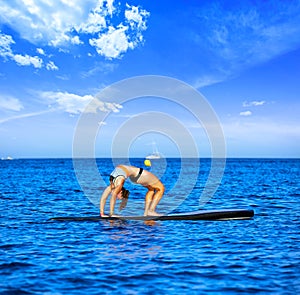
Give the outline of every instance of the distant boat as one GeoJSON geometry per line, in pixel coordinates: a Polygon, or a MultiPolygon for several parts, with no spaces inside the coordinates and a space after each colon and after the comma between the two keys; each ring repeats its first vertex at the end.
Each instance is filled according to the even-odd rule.
{"type": "Polygon", "coordinates": [[[1,158],[1,160],[13,160],[13,158],[9,156],[5,157],[7,158],[1,158]]]}
{"type": "Polygon", "coordinates": [[[161,159],[162,157],[162,155],[158,152],[155,142],[153,144],[153,152],[145,157],[145,158],[150,160],[157,159],[161,159]]]}
{"type": "Polygon", "coordinates": [[[161,159],[161,155],[158,153],[153,153],[151,154],[146,156],[146,159],[153,159],[151,160],[156,159],[161,159]]]}

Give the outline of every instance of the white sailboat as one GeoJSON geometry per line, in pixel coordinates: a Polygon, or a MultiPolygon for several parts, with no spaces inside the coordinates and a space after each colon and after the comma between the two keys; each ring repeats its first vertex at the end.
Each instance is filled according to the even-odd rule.
{"type": "Polygon", "coordinates": [[[145,157],[145,158],[150,160],[157,159],[161,159],[162,157],[160,153],[159,153],[155,142],[152,143],[153,147],[153,152],[145,157]]]}

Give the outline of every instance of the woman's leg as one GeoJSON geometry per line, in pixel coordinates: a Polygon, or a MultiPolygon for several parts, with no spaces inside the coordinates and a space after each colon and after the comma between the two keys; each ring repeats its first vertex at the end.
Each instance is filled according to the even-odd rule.
{"type": "Polygon", "coordinates": [[[148,187],[148,192],[146,193],[145,200],[145,205],[144,216],[147,216],[148,215],[148,211],[150,207],[155,192],[153,188],[148,187]]]}
{"type": "Polygon", "coordinates": [[[147,215],[153,216],[157,216],[162,215],[155,211],[157,206],[161,199],[164,193],[165,189],[163,184],[159,181],[160,182],[156,183],[154,188],[155,190],[154,196],[152,196],[152,200],[148,209],[147,215]]]}

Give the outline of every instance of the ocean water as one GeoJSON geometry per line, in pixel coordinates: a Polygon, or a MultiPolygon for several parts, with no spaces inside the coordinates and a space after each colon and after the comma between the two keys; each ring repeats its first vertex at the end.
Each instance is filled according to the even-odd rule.
{"type": "MultiPolygon", "coordinates": [[[[149,223],[139,221],[115,222],[104,221],[92,222],[59,222],[49,221],[50,217],[72,215],[96,215],[100,212],[85,195],[76,178],[71,159],[21,159],[10,161],[0,161],[0,294],[300,294],[300,195],[299,186],[300,159],[227,159],[223,179],[214,196],[202,209],[253,209],[256,215],[250,220],[212,221],[157,221],[149,223]]],[[[176,211],[191,211],[199,209],[199,199],[209,172],[210,160],[200,160],[200,172],[193,189],[178,207],[176,211]]],[[[180,159],[167,159],[165,172],[161,177],[166,187],[165,204],[172,201],[172,196],[168,196],[178,177],[181,164],[180,159]]],[[[145,189],[128,183],[131,194],[127,210],[132,210],[132,204],[142,204],[145,189]]],[[[106,182],[113,167],[111,159],[97,159],[97,165],[106,182]]],[[[183,182],[179,188],[178,195],[183,195],[189,190],[183,182]]],[[[194,160],[191,160],[187,174],[191,176],[194,160]]],[[[133,159],[131,164],[142,165],[142,159],[133,159]]],[[[165,206],[163,202],[157,207],[158,211],[165,206]]]]}

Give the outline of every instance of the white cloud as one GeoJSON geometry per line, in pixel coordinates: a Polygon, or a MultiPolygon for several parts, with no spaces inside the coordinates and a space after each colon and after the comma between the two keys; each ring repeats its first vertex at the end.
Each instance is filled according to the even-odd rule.
{"type": "Polygon", "coordinates": [[[23,66],[28,66],[32,65],[36,68],[41,68],[43,65],[43,60],[37,56],[30,56],[26,54],[24,55],[18,54],[14,54],[11,48],[11,45],[16,43],[10,35],[8,35],[0,33],[0,56],[4,58],[5,59],[10,59],[15,61],[18,65],[23,66]]]}
{"type": "Polygon", "coordinates": [[[139,29],[144,30],[147,28],[146,25],[146,19],[149,17],[150,13],[145,10],[141,9],[137,6],[131,6],[127,4],[126,5],[127,9],[125,12],[125,16],[131,27],[133,28],[137,27],[139,29]]]}
{"type": "Polygon", "coordinates": [[[257,106],[261,106],[265,104],[267,102],[265,101],[252,101],[248,102],[246,101],[244,102],[243,103],[243,107],[248,107],[257,106]]]}
{"type": "Polygon", "coordinates": [[[118,104],[114,103],[103,102],[97,99],[91,95],[86,95],[82,96],[66,92],[43,92],[39,95],[49,103],[54,103],[60,109],[68,113],[73,114],[79,114],[83,112],[90,113],[95,113],[98,111],[106,112],[109,111],[119,112],[118,111],[122,106],[118,104]]]}
{"type": "Polygon", "coordinates": [[[38,48],[36,49],[37,53],[39,53],[41,55],[46,55],[44,50],[42,48],[38,48]]]}
{"type": "Polygon", "coordinates": [[[130,49],[134,49],[139,43],[143,41],[142,31],[147,30],[146,21],[150,14],[150,13],[138,7],[126,4],[127,9],[125,12],[125,21],[126,25],[121,24],[116,27],[110,26],[108,27],[108,31],[102,34],[99,34],[98,38],[93,38],[89,40],[90,45],[95,47],[98,54],[102,55],[109,59],[116,58],[120,58],[123,53],[130,49]]]}
{"type": "Polygon", "coordinates": [[[4,58],[12,55],[11,45],[15,43],[13,39],[10,35],[2,34],[0,32],[0,56],[4,57],[4,58]]]}
{"type": "Polygon", "coordinates": [[[1,30],[0,33],[0,56],[5,59],[3,60],[9,60],[7,59],[15,60],[17,63],[18,57],[14,58],[15,57],[12,51],[11,46],[13,44],[15,44],[15,42],[12,37],[12,36],[4,34],[1,33],[1,30]]]}
{"type": "Polygon", "coordinates": [[[126,52],[129,48],[133,49],[134,48],[134,44],[128,40],[126,33],[128,29],[128,27],[120,26],[120,27],[116,29],[113,27],[109,27],[109,29],[107,33],[106,34],[102,34],[98,39],[96,38],[90,39],[90,45],[95,47],[98,54],[102,55],[108,58],[108,59],[117,58],[124,52],[126,52]]]}
{"type": "Polygon", "coordinates": [[[107,24],[106,25],[106,20],[104,15],[100,15],[100,14],[93,11],[89,13],[87,21],[84,23],[83,23],[77,27],[77,30],[82,32],[92,34],[97,33],[101,31],[106,28],[107,24]]]}
{"type": "Polygon", "coordinates": [[[0,109],[2,109],[12,111],[19,111],[24,108],[22,104],[17,98],[4,96],[5,97],[0,96],[0,109]]]}
{"type": "Polygon", "coordinates": [[[53,61],[49,61],[46,66],[47,70],[58,70],[58,68],[54,63],[53,61]]]}
{"type": "Polygon", "coordinates": [[[245,112],[240,112],[240,115],[243,116],[251,116],[252,114],[252,112],[250,111],[243,111],[245,112]]]}
{"type": "MultiPolygon", "coordinates": [[[[247,102],[249,101],[244,101],[242,106],[245,107],[251,108],[252,107],[256,107],[264,105],[267,102],[262,100],[263,101],[253,101],[247,102]]],[[[248,110],[246,111],[244,111],[240,112],[240,116],[251,116],[252,114],[252,112],[248,110]]]]}
{"type": "MultiPolygon", "coordinates": [[[[91,95],[85,95],[81,96],[76,94],[65,92],[54,92],[50,91],[48,92],[43,92],[39,93],[40,98],[42,98],[44,103],[48,105],[48,109],[47,110],[23,114],[2,119],[0,119],[0,123],[4,123],[10,121],[18,119],[26,118],[44,114],[60,110],[68,113],[72,115],[79,114],[83,112],[88,113],[107,112],[111,111],[114,112],[118,112],[122,107],[120,104],[108,102],[104,102],[97,99],[91,95]]],[[[20,111],[24,108],[21,102],[17,99],[12,97],[0,96],[0,109],[11,111],[20,111]]],[[[106,123],[98,123],[103,125],[106,123]]]]}
{"type": "Polygon", "coordinates": [[[36,68],[40,68],[43,66],[43,62],[42,59],[36,56],[33,57],[26,54],[27,55],[14,54],[16,55],[12,55],[11,57],[18,65],[25,66],[33,65],[36,68]]]}
{"type": "Polygon", "coordinates": [[[72,44],[77,45],[83,44],[84,43],[80,40],[79,36],[75,36],[70,39],[70,40],[72,44]]]}
{"type": "MultiPolygon", "coordinates": [[[[127,4],[125,10],[121,14],[122,8],[120,3],[115,4],[114,0],[89,0],[85,1],[77,0],[70,1],[62,0],[57,0],[54,5],[53,1],[14,0],[8,1],[0,0],[0,21],[8,25],[14,30],[19,33],[22,38],[34,44],[42,46],[45,45],[56,47],[65,50],[70,45],[80,45],[84,44],[84,40],[88,40],[86,44],[95,47],[97,52],[107,58],[119,58],[121,54],[128,50],[134,48],[143,41],[142,33],[146,28],[146,22],[150,13],[136,6],[131,6],[127,4]],[[81,38],[84,33],[87,37],[81,38]]],[[[44,55],[43,50],[40,46],[37,50],[39,54],[44,55]]]]}
{"type": "Polygon", "coordinates": [[[81,8],[79,1],[71,1],[75,4],[72,7],[65,2],[57,0],[54,5],[53,1],[34,1],[30,0],[22,1],[13,0],[9,1],[0,0],[0,14],[2,15],[3,22],[7,24],[20,33],[21,37],[35,44],[40,42],[46,44],[52,41],[65,40],[70,41],[72,35],[68,34],[73,23],[80,21],[80,14],[82,13],[82,9],[86,9],[83,4],[81,8]]]}

